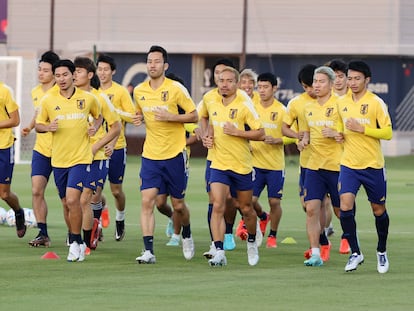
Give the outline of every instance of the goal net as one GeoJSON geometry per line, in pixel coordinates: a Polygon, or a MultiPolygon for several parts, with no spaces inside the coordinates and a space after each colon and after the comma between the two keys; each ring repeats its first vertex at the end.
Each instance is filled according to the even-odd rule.
{"type": "Polygon", "coordinates": [[[0,80],[12,88],[16,102],[19,106],[20,118],[20,125],[13,130],[16,138],[15,145],[15,164],[30,163],[35,139],[35,132],[33,131],[26,137],[21,137],[21,129],[29,124],[34,114],[34,110],[31,98],[31,90],[36,84],[36,59],[24,59],[23,57],[13,56],[0,56],[0,80]]]}

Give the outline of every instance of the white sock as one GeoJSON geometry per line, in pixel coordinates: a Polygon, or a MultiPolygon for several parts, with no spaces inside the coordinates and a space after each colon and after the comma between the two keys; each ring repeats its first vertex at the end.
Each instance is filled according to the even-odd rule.
{"type": "Polygon", "coordinates": [[[125,220],[125,209],[124,211],[120,211],[116,210],[116,221],[121,221],[125,220]]]}
{"type": "Polygon", "coordinates": [[[317,248],[312,248],[312,255],[315,255],[320,256],[320,251],[319,247],[317,248]]]}

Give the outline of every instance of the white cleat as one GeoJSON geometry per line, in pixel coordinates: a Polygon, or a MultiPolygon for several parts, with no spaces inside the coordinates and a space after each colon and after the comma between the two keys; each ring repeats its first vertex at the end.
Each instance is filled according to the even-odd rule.
{"type": "Polygon", "coordinates": [[[254,242],[247,242],[247,247],[248,261],[249,265],[254,266],[258,264],[259,258],[257,242],[256,241],[254,242]]]}
{"type": "Polygon", "coordinates": [[[142,256],[137,257],[136,260],[139,264],[155,264],[156,260],[156,258],[149,250],[145,250],[141,255],[142,256]]]}
{"type": "Polygon", "coordinates": [[[192,238],[192,237],[188,238],[183,238],[182,241],[182,246],[183,254],[186,260],[190,260],[194,257],[195,251],[194,242],[192,238]]]}
{"type": "Polygon", "coordinates": [[[208,262],[211,267],[214,267],[223,266],[227,265],[227,261],[224,250],[217,250],[213,258],[211,258],[208,262]]]}
{"type": "Polygon", "coordinates": [[[349,259],[345,267],[345,272],[348,272],[356,270],[358,266],[364,262],[364,257],[362,253],[361,254],[353,253],[349,258],[349,259]]]}
{"type": "Polygon", "coordinates": [[[377,271],[382,274],[388,272],[389,268],[389,261],[387,257],[387,253],[385,252],[377,252],[377,271]]]}

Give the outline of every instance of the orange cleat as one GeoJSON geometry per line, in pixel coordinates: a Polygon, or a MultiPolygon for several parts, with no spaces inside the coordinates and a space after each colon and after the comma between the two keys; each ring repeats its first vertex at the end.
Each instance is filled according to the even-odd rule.
{"type": "Polygon", "coordinates": [[[268,214],[266,214],[267,216],[265,220],[260,220],[259,225],[260,223],[260,229],[263,235],[265,235],[266,227],[268,223],[270,220],[270,215],[268,214]]]}
{"type": "Polygon", "coordinates": [[[266,248],[277,248],[277,238],[273,236],[268,236],[266,246],[266,248]]]}
{"type": "Polygon", "coordinates": [[[101,218],[102,227],[105,228],[107,228],[108,227],[110,223],[110,219],[108,207],[106,206],[105,206],[102,211],[101,218]]]}
{"type": "Polygon", "coordinates": [[[91,253],[91,249],[88,247],[86,247],[85,252],[85,256],[89,256],[91,253]]]}
{"type": "Polygon", "coordinates": [[[308,249],[304,252],[304,256],[307,260],[308,259],[312,256],[312,249],[310,248],[308,249]]]}
{"type": "Polygon", "coordinates": [[[348,242],[347,239],[343,238],[342,237],[340,244],[339,253],[342,254],[349,254],[350,252],[350,247],[348,242]]]}
{"type": "Polygon", "coordinates": [[[320,256],[323,262],[329,261],[330,257],[331,244],[330,241],[328,245],[321,245],[320,248],[321,252],[320,256]]]}
{"type": "Polygon", "coordinates": [[[237,227],[236,232],[236,236],[238,236],[242,241],[247,240],[248,235],[246,227],[243,219],[241,219],[237,227]]]}

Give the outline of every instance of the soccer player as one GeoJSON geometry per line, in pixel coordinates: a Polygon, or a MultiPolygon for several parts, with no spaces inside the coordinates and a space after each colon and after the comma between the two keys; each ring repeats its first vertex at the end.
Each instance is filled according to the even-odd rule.
{"type": "Polygon", "coordinates": [[[337,188],[339,171],[339,163],[342,150],[342,146],[336,142],[337,130],[339,119],[337,104],[338,97],[332,93],[332,89],[335,78],[335,73],[330,67],[322,66],[315,69],[313,81],[313,88],[317,99],[308,103],[304,106],[305,128],[304,136],[299,144],[300,148],[310,149],[309,156],[306,168],[304,185],[305,193],[304,201],[307,216],[306,223],[307,232],[311,250],[311,257],[303,262],[307,266],[321,266],[324,262],[329,260],[331,246],[325,234],[325,211],[323,201],[328,193],[334,208],[338,209],[339,205],[339,197],[337,188]]]}
{"type": "Polygon", "coordinates": [[[236,193],[240,209],[245,221],[248,233],[247,244],[248,261],[249,265],[255,265],[259,262],[258,246],[256,240],[256,214],[252,205],[252,192],[253,188],[252,173],[252,160],[249,148],[249,140],[264,140],[264,131],[252,102],[245,92],[238,91],[239,74],[237,70],[231,67],[225,67],[219,75],[218,87],[221,100],[217,102],[209,102],[200,108],[200,117],[207,120],[212,125],[202,129],[203,137],[203,144],[208,148],[213,148],[214,154],[210,169],[210,185],[213,202],[213,209],[211,217],[211,228],[216,251],[214,257],[209,260],[209,266],[221,266],[227,264],[223,243],[225,230],[224,214],[226,207],[226,201],[230,192],[236,193]],[[251,129],[245,131],[245,124],[251,129]]]}
{"type": "Polygon", "coordinates": [[[160,188],[164,187],[170,196],[174,210],[182,227],[182,248],[185,259],[190,260],[194,255],[194,243],[191,233],[190,214],[184,200],[187,183],[186,150],[186,141],[183,123],[197,123],[198,117],[195,105],[188,92],[183,85],[178,82],[165,77],[165,71],[169,68],[168,55],[164,47],[153,45],[147,55],[147,68],[149,80],[141,83],[134,90],[134,97],[138,111],[134,118],[134,124],[138,126],[145,120],[146,132],[146,137],[143,149],[140,175],[141,183],[141,226],[145,250],[136,260],[139,264],[146,264],[155,263],[156,259],[153,250],[153,245],[155,221],[153,212],[156,198],[160,188]],[[179,107],[184,110],[183,114],[178,113],[179,107]]]}
{"type": "MultiPolygon", "coordinates": [[[[258,201],[261,193],[266,186],[268,194],[268,200],[270,208],[270,229],[266,244],[267,248],[277,248],[277,231],[282,214],[281,201],[283,191],[285,162],[284,155],[284,144],[293,143],[297,140],[291,138],[283,137],[282,132],[282,126],[283,118],[286,113],[286,109],[284,105],[273,97],[277,89],[277,80],[274,74],[270,73],[263,73],[258,76],[257,82],[258,86],[258,93],[260,97],[260,101],[255,107],[265,131],[265,136],[264,141],[251,141],[250,144],[253,157],[253,165],[255,178],[253,184],[253,206],[259,205],[258,201]]],[[[262,220],[260,224],[263,233],[266,227],[267,221],[262,228],[262,220]]],[[[267,213],[264,212],[267,219],[267,213]]],[[[258,209],[255,208],[257,214],[258,209]]]]}
{"type": "MultiPolygon", "coordinates": [[[[206,162],[205,175],[206,192],[208,193],[209,200],[207,214],[207,221],[211,240],[211,244],[209,250],[203,253],[203,256],[208,259],[214,257],[216,250],[210,224],[211,222],[211,217],[213,206],[210,185],[210,169],[211,163],[214,157],[214,149],[208,149],[206,162]]],[[[236,203],[229,193],[229,196],[226,202],[227,206],[225,212],[225,225],[224,246],[224,250],[233,250],[236,246],[234,239],[233,232],[234,221],[237,211],[236,203]]],[[[204,95],[197,108],[197,110],[204,109],[203,106],[221,102],[221,96],[218,87],[211,90],[204,95]]],[[[227,58],[222,58],[217,60],[213,68],[214,80],[216,87],[218,84],[219,76],[222,70],[228,66],[234,68],[236,68],[231,60],[227,58]]],[[[205,118],[200,118],[201,126],[202,127],[206,128],[209,120],[205,118]]]]}
{"type": "Polygon", "coordinates": [[[96,184],[96,191],[89,188],[84,189],[82,196],[82,206],[84,242],[90,249],[95,250],[98,244],[100,234],[99,221],[102,211],[102,192],[107,176],[109,164],[108,158],[112,153],[121,130],[121,123],[120,119],[108,97],[104,93],[99,91],[91,85],[92,81],[95,77],[96,67],[91,59],[84,57],[77,57],[74,61],[75,68],[74,79],[75,86],[85,91],[90,92],[96,96],[100,103],[102,119],[98,119],[97,124],[93,124],[93,128],[96,132],[91,138],[91,144],[93,149],[94,157],[90,170],[90,174],[95,178],[96,184]]]}
{"type": "Polygon", "coordinates": [[[21,238],[25,236],[26,230],[24,210],[21,207],[17,195],[11,191],[11,185],[14,166],[14,143],[15,139],[12,128],[18,126],[20,122],[19,109],[13,96],[13,92],[10,87],[1,82],[0,83],[0,197],[14,210],[15,216],[17,237],[21,238]]]}
{"type": "Polygon", "coordinates": [[[126,201],[125,194],[122,187],[125,172],[127,155],[126,150],[125,126],[127,122],[132,123],[132,118],[135,114],[136,110],[133,103],[131,96],[126,88],[112,80],[116,70],[116,65],[114,59],[107,55],[100,55],[97,60],[97,72],[100,82],[100,90],[108,96],[119,115],[122,122],[121,132],[109,161],[109,166],[108,177],[110,184],[110,188],[115,200],[116,213],[115,240],[120,241],[124,238],[125,232],[125,213],[126,201]]]}
{"type": "MultiPolygon", "coordinates": [[[[51,161],[51,155],[52,133],[36,133],[36,137],[35,144],[33,149],[31,165],[32,197],[32,206],[39,230],[38,234],[33,240],[29,241],[29,245],[35,247],[41,246],[50,247],[51,241],[48,234],[47,225],[47,221],[48,207],[45,198],[45,190],[52,170],[51,161]]],[[[56,92],[58,91],[58,87],[55,83],[52,67],[55,62],[59,60],[59,56],[51,50],[41,55],[38,67],[38,79],[39,83],[31,92],[33,104],[35,109],[35,113],[29,125],[23,128],[21,132],[23,137],[28,135],[35,126],[35,122],[36,116],[40,108],[40,102],[44,95],[50,90],[56,92]]],[[[66,224],[69,220],[65,217],[66,224]]],[[[64,213],[64,216],[68,214],[64,213]]]]}
{"type": "Polygon", "coordinates": [[[384,139],[388,140],[392,139],[392,126],[387,106],[382,99],[368,90],[367,86],[371,79],[371,69],[364,61],[356,60],[348,63],[348,85],[352,92],[352,96],[347,96],[338,101],[338,106],[340,117],[343,122],[343,133],[337,137],[338,141],[343,141],[343,152],[340,163],[339,188],[341,213],[340,218],[342,229],[350,245],[352,253],[345,267],[345,271],[352,271],[357,269],[358,265],[364,263],[364,256],[360,250],[357,238],[356,223],[354,212],[355,197],[361,185],[364,187],[371,205],[378,237],[377,250],[377,269],[379,273],[386,273],[389,268],[389,262],[386,250],[389,225],[389,218],[386,208],[386,179],[384,158],[379,140],[384,139]]]}
{"type": "Polygon", "coordinates": [[[100,106],[95,96],[74,86],[73,75],[75,68],[73,62],[69,60],[59,60],[52,67],[56,82],[59,87],[59,91],[46,94],[41,101],[41,109],[36,119],[36,130],[41,133],[52,132],[52,166],[56,186],[63,205],[69,212],[69,228],[70,232],[69,239],[70,246],[67,258],[68,262],[77,261],[84,261],[86,246],[83,242],[81,234],[82,222],[81,195],[84,188],[96,188],[95,180],[90,180],[90,166],[94,156],[90,142],[89,134],[90,128],[88,121],[89,114],[96,120],[100,115],[100,106]]]}

